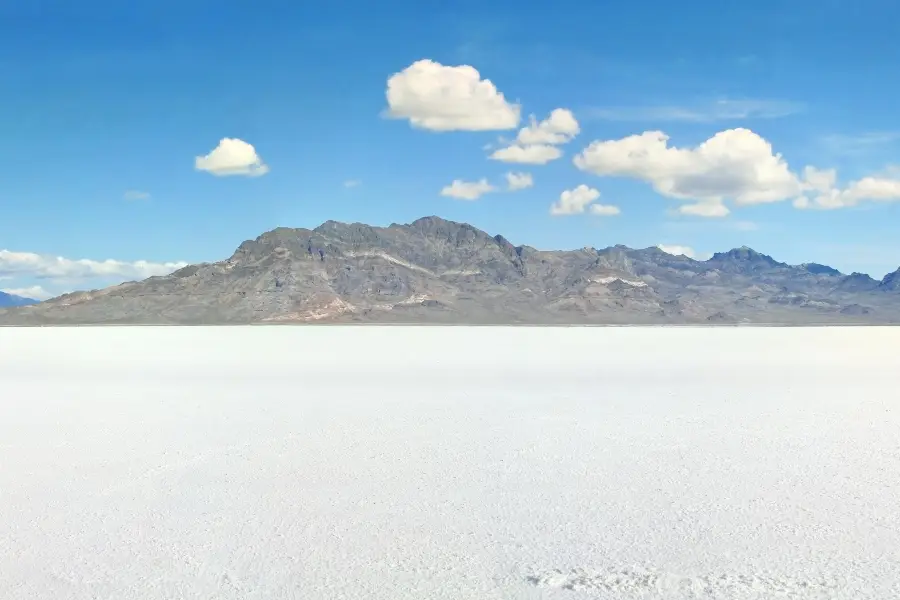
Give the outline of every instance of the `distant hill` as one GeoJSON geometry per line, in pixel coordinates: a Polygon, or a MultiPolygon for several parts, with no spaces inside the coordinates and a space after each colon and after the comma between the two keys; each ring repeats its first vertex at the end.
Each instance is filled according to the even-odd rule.
{"type": "Polygon", "coordinates": [[[625,246],[549,251],[512,243],[500,235],[493,236],[470,225],[427,216],[408,224],[378,227],[329,221],[313,229],[278,228],[244,242],[224,261],[187,266],[171,274],[97,290],[67,294],[36,305],[0,311],[0,324],[89,324],[144,323],[179,324],[319,323],[570,324],[900,323],[900,270],[879,281],[858,273],[847,275],[818,262],[793,266],[746,247],[719,252],[704,262],[668,254],[656,247],[633,249],[625,246]]]}
{"type": "Polygon", "coordinates": [[[40,301],[34,299],[18,296],[0,291],[0,307],[16,307],[36,304],[40,301]]]}

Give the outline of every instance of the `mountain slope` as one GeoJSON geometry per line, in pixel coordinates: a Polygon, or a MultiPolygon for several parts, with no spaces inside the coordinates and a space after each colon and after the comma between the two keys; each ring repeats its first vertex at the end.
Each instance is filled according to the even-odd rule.
{"type": "Polygon", "coordinates": [[[36,304],[40,301],[33,299],[7,293],[0,291],[0,307],[16,307],[36,304]]]}
{"type": "Polygon", "coordinates": [[[500,235],[493,236],[467,224],[427,216],[409,224],[378,227],[329,221],[312,230],[279,228],[242,243],[231,257],[221,262],[188,266],[169,275],[93,291],[68,294],[31,307],[0,311],[0,324],[103,323],[157,323],[188,324],[345,322],[598,324],[759,322],[763,323],[900,322],[900,294],[890,293],[891,281],[870,287],[827,266],[814,264],[791,266],[746,247],[715,254],[708,262],[667,254],[656,248],[634,249],[623,246],[547,252],[527,246],[515,246],[500,235]]]}

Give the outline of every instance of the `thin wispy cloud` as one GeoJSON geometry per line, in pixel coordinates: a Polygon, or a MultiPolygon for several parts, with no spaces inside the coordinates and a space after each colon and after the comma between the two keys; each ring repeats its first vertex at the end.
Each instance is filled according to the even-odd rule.
{"type": "Polygon", "coordinates": [[[870,131],[856,134],[831,134],[820,137],[820,142],[828,151],[838,154],[858,154],[879,149],[894,143],[900,142],[900,131],[870,131]]]}
{"type": "Polygon", "coordinates": [[[123,197],[125,200],[132,201],[147,200],[151,198],[151,194],[147,192],[143,191],[135,190],[129,190],[124,193],[123,197]]]}
{"type": "Polygon", "coordinates": [[[806,108],[802,103],[790,101],[754,99],[722,99],[694,105],[669,105],[618,107],[592,107],[578,113],[585,118],[615,121],[651,121],[668,122],[677,121],[701,123],[720,121],[752,119],[767,119],[780,118],[801,112],[806,108]]]}
{"type": "Polygon", "coordinates": [[[348,189],[357,187],[361,185],[363,183],[359,180],[348,180],[343,182],[343,187],[348,189]]]}

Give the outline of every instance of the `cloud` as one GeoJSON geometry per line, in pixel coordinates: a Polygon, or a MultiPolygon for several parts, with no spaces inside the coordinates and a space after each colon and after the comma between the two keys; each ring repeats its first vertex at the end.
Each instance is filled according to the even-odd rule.
{"type": "Polygon", "coordinates": [[[497,150],[489,156],[490,159],[510,163],[542,165],[562,157],[562,151],[556,147],[551,145],[531,145],[527,146],[511,145],[511,146],[497,150]]]}
{"type": "Polygon", "coordinates": [[[792,171],[782,155],[773,152],[771,144],[759,135],[747,129],[739,128],[721,131],[694,148],[681,148],[668,145],[669,136],[660,131],[649,131],[616,140],[595,141],[572,160],[579,169],[601,176],[624,177],[648,182],[660,195],[691,202],[676,209],[681,214],[714,218],[727,216],[731,212],[724,202],[729,200],[738,206],[762,204],[792,200],[793,206],[799,209],[837,209],[855,206],[863,202],[900,202],[900,175],[890,170],[853,181],[842,187],[838,185],[837,170],[805,166],[800,174],[792,171]]]}
{"type": "Polygon", "coordinates": [[[606,107],[599,107],[586,110],[584,114],[590,118],[617,121],[662,121],[666,122],[681,121],[703,123],[727,120],[762,119],[779,118],[802,112],[805,108],[803,104],[789,101],[754,99],[733,100],[729,99],[722,99],[692,107],[678,106],[606,107]]]}
{"type": "Polygon", "coordinates": [[[546,120],[538,122],[535,116],[531,114],[529,125],[519,130],[516,139],[507,147],[496,150],[489,158],[505,162],[529,164],[545,164],[562,156],[562,152],[555,146],[567,143],[573,139],[580,131],[580,127],[571,110],[559,108],[553,110],[546,120]]]}
{"type": "Polygon", "coordinates": [[[348,180],[343,182],[343,187],[348,188],[352,188],[360,186],[363,183],[359,180],[348,180]]]}
{"type": "Polygon", "coordinates": [[[812,197],[800,196],[793,201],[794,208],[807,209],[813,208],[825,210],[831,210],[856,206],[864,201],[879,202],[893,202],[900,201],[900,179],[885,177],[870,176],[851,182],[845,187],[816,188],[816,192],[812,197]]]}
{"type": "Polygon", "coordinates": [[[151,198],[151,194],[147,192],[136,190],[129,190],[124,193],[123,198],[126,200],[131,201],[146,200],[151,198]]]}
{"type": "Polygon", "coordinates": [[[551,206],[550,214],[555,216],[581,214],[589,210],[593,214],[600,216],[610,216],[617,215],[621,212],[616,206],[593,203],[600,198],[601,193],[594,188],[582,184],[571,190],[566,190],[561,193],[558,201],[551,206]]]}
{"type": "Polygon", "coordinates": [[[592,204],[588,206],[589,213],[599,216],[613,216],[618,215],[622,212],[620,210],[617,206],[612,205],[598,204],[592,204]]]}
{"type": "Polygon", "coordinates": [[[490,80],[481,78],[480,74],[472,65],[447,66],[426,59],[417,61],[388,79],[386,94],[388,106],[386,117],[408,120],[413,127],[434,131],[475,131],[506,130],[516,128],[520,121],[520,105],[509,103],[490,80]]]}
{"type": "Polygon", "coordinates": [[[64,257],[43,255],[27,252],[14,252],[7,250],[0,250],[0,276],[26,276],[42,279],[81,279],[111,277],[137,278],[142,279],[155,275],[164,275],[186,266],[187,262],[172,262],[160,263],[140,260],[132,262],[127,262],[109,259],[102,261],[86,259],[69,259],[64,257]]]}
{"type": "Polygon", "coordinates": [[[496,188],[492,185],[484,177],[478,181],[474,182],[466,182],[458,179],[453,181],[450,185],[446,186],[440,191],[440,195],[442,196],[465,200],[475,200],[487,193],[494,191],[496,188]]]}
{"type": "Polygon", "coordinates": [[[821,137],[820,141],[830,152],[838,154],[859,154],[900,141],[900,131],[871,131],[855,134],[832,134],[821,137]]]}
{"type": "Polygon", "coordinates": [[[531,174],[522,172],[507,172],[505,176],[507,183],[507,191],[516,191],[532,187],[533,185],[533,179],[531,174]]]}
{"type": "Polygon", "coordinates": [[[672,245],[660,244],[656,247],[668,254],[675,255],[682,255],[693,259],[696,255],[695,251],[691,247],[679,245],[672,245]]]}
{"type": "Polygon", "coordinates": [[[680,212],[702,216],[724,216],[730,211],[721,204],[727,199],[741,206],[781,201],[795,197],[803,191],[804,185],[780,155],[773,153],[771,144],[756,133],[743,128],[722,131],[692,149],[669,146],[669,136],[660,131],[650,131],[615,140],[593,142],[573,160],[579,169],[601,176],[627,177],[647,182],[661,195],[682,200],[694,200],[700,204],[681,207],[680,212]]]}
{"type": "Polygon", "coordinates": [[[676,212],[685,215],[696,216],[708,218],[721,218],[730,215],[730,209],[723,204],[716,202],[701,202],[699,203],[685,204],[680,206],[676,212]]]}
{"type": "Polygon", "coordinates": [[[0,289],[0,292],[11,294],[16,296],[38,300],[44,300],[53,296],[53,295],[40,286],[31,286],[24,288],[10,288],[0,289]]]}
{"type": "Polygon", "coordinates": [[[217,176],[230,176],[234,175],[255,176],[261,176],[269,172],[269,167],[265,164],[252,145],[242,140],[235,138],[222,138],[215,149],[205,156],[195,158],[195,169],[207,172],[217,176]]]}
{"type": "Polygon", "coordinates": [[[810,166],[806,166],[803,171],[803,178],[807,189],[822,192],[826,192],[835,187],[837,180],[837,173],[835,169],[820,169],[810,166]]]}
{"type": "Polygon", "coordinates": [[[538,122],[533,114],[529,118],[529,125],[521,129],[517,134],[516,142],[523,145],[540,144],[558,145],[568,143],[580,132],[580,127],[572,112],[567,109],[557,108],[552,111],[547,119],[538,122]]]}

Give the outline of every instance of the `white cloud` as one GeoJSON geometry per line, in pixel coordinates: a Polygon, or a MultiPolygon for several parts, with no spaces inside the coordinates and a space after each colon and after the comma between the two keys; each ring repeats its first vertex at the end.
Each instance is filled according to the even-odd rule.
{"type": "Polygon", "coordinates": [[[603,176],[615,176],[639,179],[650,183],[660,194],[674,198],[711,203],[731,199],[740,205],[746,205],[780,201],[796,196],[802,189],[801,183],[779,154],[773,154],[771,144],[749,129],[738,128],[720,132],[694,148],[677,148],[668,146],[669,137],[661,131],[650,131],[616,140],[592,142],[582,153],[575,157],[574,162],[579,169],[603,176]]]}
{"type": "Polygon", "coordinates": [[[261,176],[269,172],[269,167],[265,164],[252,145],[242,140],[235,138],[222,138],[215,149],[205,156],[195,158],[195,169],[208,172],[217,176],[243,175],[248,176],[261,176]]]}
{"type": "Polygon", "coordinates": [[[591,204],[588,208],[590,213],[599,216],[613,216],[618,215],[621,213],[620,209],[616,206],[612,205],[598,204],[591,204]]]}
{"type": "Polygon", "coordinates": [[[876,176],[867,176],[840,187],[836,170],[806,166],[800,175],[791,170],[781,155],[774,152],[770,143],[749,129],[739,128],[722,131],[694,148],[678,148],[668,144],[669,137],[661,131],[650,131],[616,140],[595,141],[573,160],[579,169],[601,176],[627,177],[648,182],[660,195],[695,202],[679,206],[677,213],[714,218],[730,215],[726,200],[739,206],[769,203],[792,200],[795,208],[838,209],[857,205],[862,202],[900,202],[900,178],[889,172],[876,176]]]}
{"type": "Polygon", "coordinates": [[[530,145],[526,146],[513,145],[494,151],[489,157],[490,159],[510,163],[542,165],[562,157],[562,151],[556,147],[551,145],[530,145]]]}
{"type": "Polygon", "coordinates": [[[478,181],[474,182],[467,182],[458,179],[453,181],[450,185],[446,186],[440,191],[440,195],[442,196],[465,200],[475,200],[487,193],[494,191],[496,188],[492,185],[484,177],[478,181]]]}
{"type": "Polygon", "coordinates": [[[679,245],[674,245],[660,244],[656,246],[665,253],[677,256],[682,255],[693,259],[696,255],[695,251],[691,247],[679,245]]]}
{"type": "Polygon", "coordinates": [[[816,209],[830,210],[855,206],[864,201],[879,202],[893,202],[900,201],[900,179],[885,177],[868,176],[850,183],[845,188],[831,187],[814,188],[816,193],[810,198],[802,196],[795,199],[793,205],[799,209],[818,208],[816,209]]]}
{"type": "Polygon", "coordinates": [[[684,204],[677,209],[680,214],[710,218],[721,218],[730,214],[728,207],[719,202],[699,202],[701,203],[684,204]]]}
{"type": "Polygon", "coordinates": [[[548,118],[538,123],[534,115],[530,116],[530,121],[529,125],[519,130],[516,139],[506,147],[496,150],[489,158],[506,162],[528,164],[545,164],[562,156],[562,152],[555,146],[567,143],[573,139],[580,131],[580,127],[572,112],[567,109],[558,108],[552,111],[548,118]]]}
{"type": "Polygon", "coordinates": [[[552,111],[547,119],[538,122],[533,114],[529,118],[529,125],[521,129],[517,134],[516,142],[523,145],[540,144],[558,145],[568,143],[580,132],[580,127],[572,112],[567,109],[557,108],[552,111]]]}
{"type": "Polygon", "coordinates": [[[820,169],[810,166],[806,166],[803,171],[803,181],[806,189],[822,192],[826,192],[835,187],[837,180],[837,174],[835,169],[820,169]]]}
{"type": "Polygon", "coordinates": [[[352,188],[360,186],[362,182],[358,180],[348,180],[343,182],[343,187],[348,188],[352,188]]]}
{"type": "Polygon", "coordinates": [[[588,210],[592,213],[599,216],[611,216],[619,214],[620,210],[616,206],[593,203],[600,198],[600,191],[582,184],[571,190],[566,190],[561,193],[558,201],[551,206],[550,214],[555,216],[581,214],[588,210]]]}
{"type": "Polygon", "coordinates": [[[186,266],[187,262],[172,262],[160,263],[144,261],[125,262],[111,259],[102,261],[86,259],[69,259],[64,257],[43,255],[27,252],[14,252],[7,250],[0,250],[0,275],[13,276],[26,276],[43,279],[79,279],[113,277],[137,278],[141,279],[155,275],[164,275],[186,266]]]}
{"type": "Polygon", "coordinates": [[[445,66],[434,61],[425,59],[417,61],[402,71],[394,74],[388,79],[386,94],[388,106],[386,117],[406,119],[415,127],[435,131],[475,131],[504,130],[516,128],[520,121],[520,105],[508,103],[504,96],[490,80],[481,78],[480,74],[473,66],[445,66]]]}
{"type": "Polygon", "coordinates": [[[507,191],[516,191],[532,187],[533,185],[533,178],[531,174],[522,172],[509,172],[505,174],[505,176],[507,183],[507,191]]]}
{"type": "Polygon", "coordinates": [[[53,296],[53,295],[40,286],[31,286],[24,288],[10,288],[0,289],[0,292],[11,294],[16,296],[38,300],[44,300],[53,296]]]}
{"type": "Polygon", "coordinates": [[[740,100],[720,99],[712,102],[690,107],[680,106],[607,107],[589,109],[586,113],[589,117],[617,121],[683,121],[700,123],[727,120],[778,118],[801,112],[805,105],[796,102],[758,99],[744,99],[740,100]]]}
{"type": "Polygon", "coordinates": [[[136,190],[129,190],[124,193],[123,198],[126,200],[131,201],[146,200],[151,198],[151,194],[147,192],[136,190]]]}

